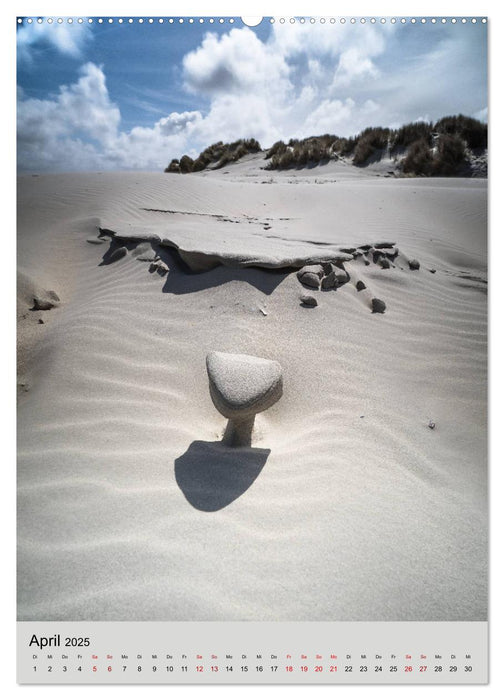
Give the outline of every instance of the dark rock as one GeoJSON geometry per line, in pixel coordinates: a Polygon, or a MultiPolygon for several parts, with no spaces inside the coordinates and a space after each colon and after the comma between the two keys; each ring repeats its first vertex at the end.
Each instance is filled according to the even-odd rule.
{"type": "Polygon", "coordinates": [[[409,266],[410,270],[419,270],[420,266],[420,264],[418,260],[414,259],[410,260],[409,261],[409,266]]]}
{"type": "Polygon", "coordinates": [[[325,290],[334,289],[339,286],[337,282],[335,272],[331,271],[329,274],[322,278],[321,284],[321,288],[325,290]]]}
{"type": "Polygon", "coordinates": [[[39,319],[38,322],[40,324],[44,324],[44,320],[43,319],[39,319]]]}
{"type": "Polygon", "coordinates": [[[384,313],[386,308],[386,303],[381,300],[377,298],[373,298],[371,301],[372,305],[372,313],[384,313]]]}
{"type": "Polygon", "coordinates": [[[301,303],[305,306],[310,307],[316,307],[318,304],[317,300],[313,297],[308,295],[302,295],[300,298],[301,303]]]}
{"type": "Polygon", "coordinates": [[[54,308],[55,304],[54,302],[46,299],[42,299],[38,297],[35,297],[34,300],[33,310],[49,310],[53,308],[54,308]]]}
{"type": "Polygon", "coordinates": [[[334,272],[336,280],[338,286],[341,286],[345,284],[349,281],[350,277],[347,271],[341,266],[340,268],[339,266],[334,268],[334,272]]]}
{"type": "Polygon", "coordinates": [[[299,278],[302,284],[311,288],[319,289],[320,285],[320,277],[316,273],[312,272],[306,272],[299,278]]]}
{"type": "Polygon", "coordinates": [[[430,269],[429,271],[434,274],[435,272],[436,274],[436,269],[430,269]]]}
{"type": "Polygon", "coordinates": [[[428,426],[430,429],[434,429],[435,427],[435,422],[431,420],[430,420],[428,424],[428,426]]]}
{"type": "Polygon", "coordinates": [[[357,291],[361,291],[367,288],[364,282],[360,280],[358,280],[356,284],[356,287],[357,291]]]}
{"type": "Polygon", "coordinates": [[[395,244],[395,242],[380,242],[374,244],[374,247],[380,249],[387,249],[394,248],[395,244]]]}

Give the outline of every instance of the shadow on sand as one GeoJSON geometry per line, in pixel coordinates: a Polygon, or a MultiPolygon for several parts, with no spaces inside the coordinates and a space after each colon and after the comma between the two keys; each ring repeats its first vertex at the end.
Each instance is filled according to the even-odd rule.
{"type": "Polygon", "coordinates": [[[270,449],[248,448],[230,448],[219,442],[194,441],[185,453],[175,460],[175,475],[177,483],[190,504],[198,510],[213,512],[224,508],[243,494],[252,484],[259,475],[270,454],[270,449]]]}
{"type": "MultiPolygon", "coordinates": [[[[267,295],[271,295],[276,288],[292,271],[291,269],[265,269],[257,267],[236,268],[219,265],[210,270],[201,272],[193,272],[182,259],[176,250],[155,243],[151,243],[152,252],[158,256],[166,264],[169,269],[168,273],[163,282],[162,292],[175,295],[192,293],[219,286],[234,280],[245,281],[267,295]]],[[[133,252],[142,241],[117,238],[111,238],[109,248],[103,256],[100,265],[109,265],[116,262],[115,252],[122,247],[126,248],[129,253],[133,252]]],[[[149,266],[149,262],[144,262],[143,265],[149,266]]],[[[158,274],[152,270],[150,274],[158,274]]]]}

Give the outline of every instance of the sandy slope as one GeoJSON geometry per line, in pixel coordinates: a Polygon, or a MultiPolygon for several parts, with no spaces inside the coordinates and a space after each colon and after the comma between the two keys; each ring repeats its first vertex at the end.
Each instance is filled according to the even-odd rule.
{"type": "Polygon", "coordinates": [[[190,176],[130,173],[24,177],[19,180],[18,263],[23,274],[19,302],[20,401],[19,406],[19,619],[302,620],[486,620],[486,181],[477,180],[398,180],[320,168],[305,173],[269,175],[246,164],[233,171],[190,176]],[[169,227],[174,231],[212,231],[236,244],[244,232],[256,234],[267,249],[276,239],[352,245],[392,239],[402,251],[395,269],[354,264],[351,282],[336,291],[315,293],[320,305],[312,310],[299,305],[302,288],[294,272],[223,268],[190,276],[168,254],[169,274],[163,278],[135,257],[134,247],[118,262],[100,265],[109,245],[87,243],[99,226],[169,227]],[[248,353],[278,360],[284,369],[284,397],[271,409],[257,418],[254,448],[232,452],[218,444],[226,422],[211,405],[204,359],[210,350],[248,353]],[[49,311],[30,311],[34,289],[57,291],[62,305],[49,311]],[[387,302],[385,315],[369,312],[372,294],[387,302]],[[408,270],[408,258],[420,260],[420,271],[408,270]],[[369,289],[357,293],[355,280],[362,279],[369,289]]]}

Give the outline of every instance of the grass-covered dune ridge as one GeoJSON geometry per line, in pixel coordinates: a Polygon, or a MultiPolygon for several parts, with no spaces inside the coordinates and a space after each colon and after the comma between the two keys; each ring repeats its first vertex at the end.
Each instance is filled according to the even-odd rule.
{"type": "MultiPolygon", "coordinates": [[[[279,140],[265,151],[265,170],[281,170],[308,167],[338,159],[361,168],[387,159],[397,174],[432,176],[486,176],[487,125],[477,119],[461,115],[444,117],[436,122],[416,121],[395,129],[384,127],[368,127],[355,136],[342,137],[332,134],[327,134],[299,139],[293,138],[286,142],[279,140]]],[[[195,160],[187,155],[172,160],[165,172],[187,173],[210,169],[218,169],[245,156],[263,150],[256,139],[241,139],[232,143],[218,142],[207,148],[195,160]]]]}

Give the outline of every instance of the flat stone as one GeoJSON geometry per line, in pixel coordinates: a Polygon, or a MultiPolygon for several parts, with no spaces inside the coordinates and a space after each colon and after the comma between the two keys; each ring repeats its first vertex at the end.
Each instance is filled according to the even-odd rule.
{"type": "Polygon", "coordinates": [[[387,242],[379,242],[374,244],[374,248],[384,249],[388,249],[392,248],[396,245],[395,242],[389,242],[385,241],[387,242]]]}
{"type": "Polygon", "coordinates": [[[310,307],[316,307],[318,304],[317,300],[312,296],[308,295],[302,295],[300,298],[301,303],[305,306],[310,307]]]}
{"type": "Polygon", "coordinates": [[[282,396],[282,369],[278,362],[249,355],[218,352],[211,352],[206,359],[206,363],[211,397],[216,408],[225,417],[233,419],[244,419],[265,410],[275,403],[282,396]]]}
{"type": "Polygon", "coordinates": [[[126,256],[127,254],[127,248],[123,246],[118,248],[117,248],[110,254],[109,258],[109,262],[111,263],[116,261],[126,256]]]}

